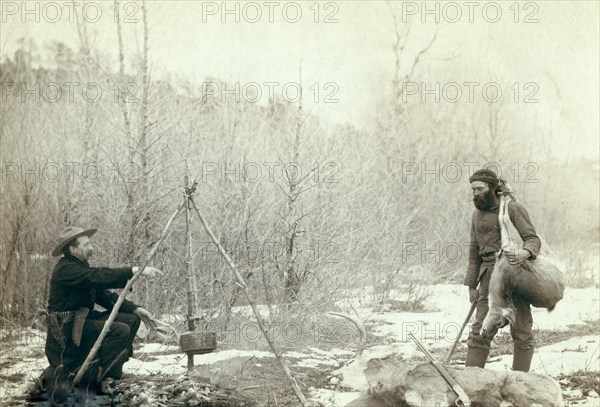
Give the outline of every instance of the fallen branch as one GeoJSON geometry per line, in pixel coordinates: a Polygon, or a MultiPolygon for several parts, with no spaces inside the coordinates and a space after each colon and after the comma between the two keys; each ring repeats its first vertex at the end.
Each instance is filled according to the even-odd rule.
{"type": "Polygon", "coordinates": [[[74,379],[72,384],[76,385],[80,382],[83,376],[99,349],[103,341],[109,330],[110,326],[116,317],[119,309],[136,280],[140,277],[150,261],[157,251],[158,248],[164,240],[175,218],[184,206],[185,203],[180,205],[176,211],[172,214],[165,227],[159,239],[152,248],[145,261],[139,269],[127,283],[125,287],[122,290],[109,316],[104,325],[100,334],[74,379]]]}

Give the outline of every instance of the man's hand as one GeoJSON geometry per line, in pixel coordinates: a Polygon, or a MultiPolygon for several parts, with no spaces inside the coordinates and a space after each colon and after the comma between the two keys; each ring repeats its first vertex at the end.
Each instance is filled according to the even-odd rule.
{"type": "Polygon", "coordinates": [[[140,307],[138,307],[132,312],[135,314],[140,317],[140,318],[144,323],[147,328],[153,331],[157,329],[157,324],[152,314],[148,311],[140,307]]]}
{"type": "Polygon", "coordinates": [[[530,258],[531,254],[528,250],[516,248],[511,248],[503,252],[508,260],[509,264],[514,265],[522,263],[529,258],[530,258]]]}
{"type": "Polygon", "coordinates": [[[476,288],[470,287],[469,288],[469,296],[470,302],[471,304],[477,301],[478,299],[478,292],[476,288]]]}
{"type": "MultiPolygon", "coordinates": [[[[155,278],[164,274],[162,271],[156,268],[149,266],[148,266],[142,271],[142,276],[149,278],[155,278]]],[[[135,266],[131,268],[134,274],[139,270],[139,267],[135,266]]]]}

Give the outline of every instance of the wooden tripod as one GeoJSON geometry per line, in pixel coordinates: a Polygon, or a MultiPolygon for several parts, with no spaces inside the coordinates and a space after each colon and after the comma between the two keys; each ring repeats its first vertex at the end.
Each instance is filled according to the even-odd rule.
{"type": "MultiPolygon", "coordinates": [[[[294,376],[284,360],[280,351],[270,337],[262,316],[259,312],[246,284],[236,266],[210,228],[204,217],[195,204],[192,196],[196,189],[197,184],[195,180],[190,187],[187,175],[184,179],[184,201],[173,213],[169,219],[159,239],[148,254],[146,259],[139,269],[128,282],[120,294],[99,336],[73,381],[74,386],[79,383],[99,349],[126,296],[135,282],[141,275],[165,239],[175,219],[182,209],[186,209],[187,243],[186,261],[188,268],[187,284],[188,298],[188,329],[195,330],[194,302],[196,290],[193,275],[191,231],[190,225],[191,217],[190,211],[192,207],[198,216],[206,232],[228,264],[253,311],[260,329],[284,372],[290,381],[293,390],[303,406],[309,405],[294,376]]],[[[193,356],[188,355],[188,368],[193,368],[193,356]]]]}

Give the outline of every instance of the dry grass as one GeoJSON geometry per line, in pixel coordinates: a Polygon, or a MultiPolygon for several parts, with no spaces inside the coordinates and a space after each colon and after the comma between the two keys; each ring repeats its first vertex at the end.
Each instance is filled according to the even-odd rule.
{"type": "Polygon", "coordinates": [[[581,370],[568,375],[564,375],[562,374],[557,378],[563,390],[568,389],[580,389],[583,397],[587,397],[593,390],[596,394],[600,394],[600,372],[594,371],[587,371],[581,370]]]}

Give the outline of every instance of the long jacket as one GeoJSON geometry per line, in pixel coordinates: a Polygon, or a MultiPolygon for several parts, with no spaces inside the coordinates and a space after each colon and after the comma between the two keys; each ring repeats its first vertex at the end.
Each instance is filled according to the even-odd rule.
{"type": "MultiPolygon", "coordinates": [[[[132,268],[113,268],[91,267],[87,261],[83,261],[73,256],[68,255],[61,258],[56,265],[53,271],[50,283],[50,292],[48,306],[48,312],[76,311],[81,307],[88,307],[91,311],[96,303],[111,311],[118,297],[117,293],[107,290],[113,288],[123,288],[133,275],[132,268]]],[[[139,307],[131,301],[125,300],[121,306],[120,311],[130,313],[139,307]]]]}
{"type": "MultiPolygon", "coordinates": [[[[492,256],[501,249],[501,236],[498,216],[499,212],[499,200],[490,209],[485,211],[475,210],[472,217],[469,250],[469,264],[463,283],[468,286],[476,288],[482,274],[490,262],[483,259],[482,256],[492,256]]],[[[508,211],[510,219],[523,240],[523,244],[522,248],[528,250],[534,258],[538,255],[541,247],[541,242],[530,220],[528,213],[524,207],[517,202],[511,201],[508,205],[508,211]]]]}

